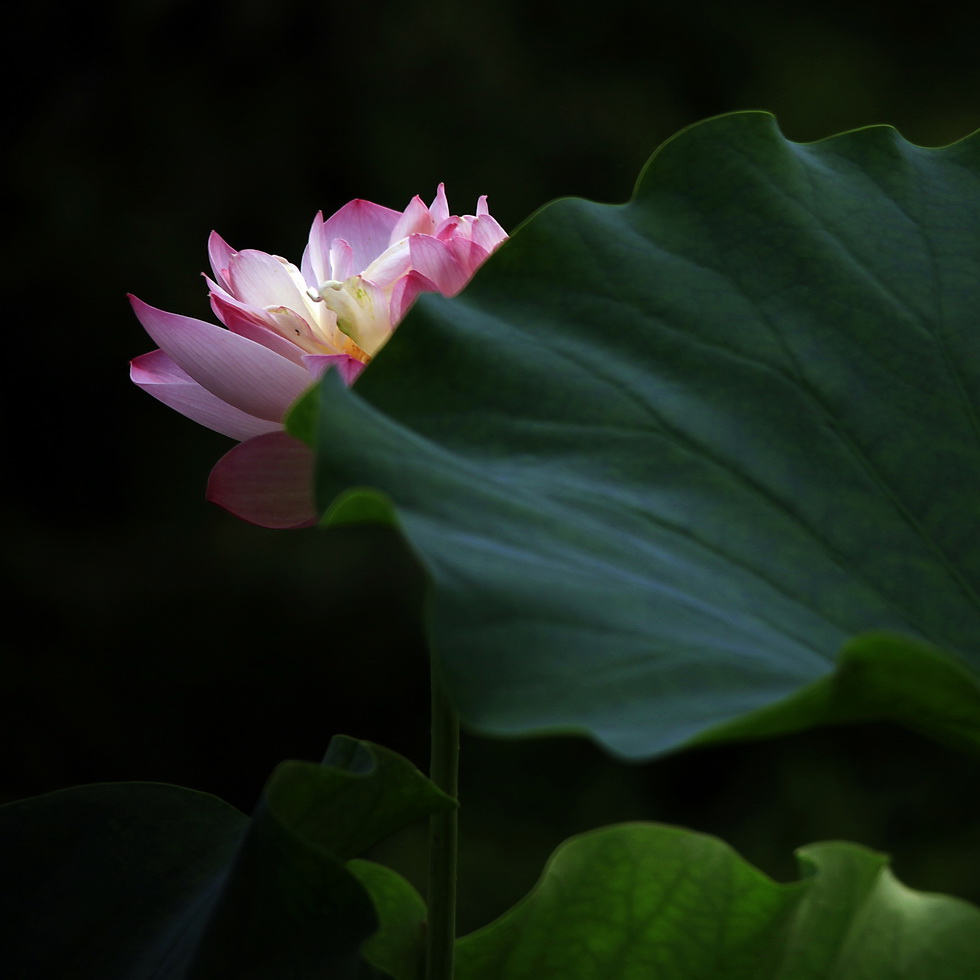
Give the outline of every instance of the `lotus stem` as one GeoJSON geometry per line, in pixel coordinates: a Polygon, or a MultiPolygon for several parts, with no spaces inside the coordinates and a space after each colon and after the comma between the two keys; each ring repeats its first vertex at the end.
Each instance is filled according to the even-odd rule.
{"type": "MultiPolygon", "coordinates": [[[[426,980],[452,980],[454,970],[457,858],[457,808],[436,811],[430,818],[427,951],[426,980]]],[[[459,730],[458,718],[445,690],[438,672],[433,664],[431,680],[431,756],[430,777],[437,787],[455,799],[458,794],[459,730]]]]}

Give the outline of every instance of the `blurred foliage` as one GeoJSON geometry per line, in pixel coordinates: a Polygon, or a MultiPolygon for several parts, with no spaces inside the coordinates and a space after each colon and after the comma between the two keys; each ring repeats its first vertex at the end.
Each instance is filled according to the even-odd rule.
{"type": "MultiPolygon", "coordinates": [[[[97,5],[36,0],[10,15],[5,67],[14,110],[7,121],[9,208],[3,257],[8,283],[8,443],[14,456],[5,481],[4,800],[94,779],[160,779],[204,789],[250,810],[268,771],[283,757],[317,759],[335,731],[371,739],[425,763],[427,684],[414,606],[421,584],[400,544],[381,532],[275,533],[241,524],[202,500],[207,473],[228,442],[169,411],[128,383],[126,363],[152,346],[127,308],[126,290],[163,308],[206,318],[206,237],[216,227],[236,248],[255,247],[299,259],[312,215],[360,196],[397,208],[445,180],[453,210],[469,212],[481,192],[507,228],[557,195],[624,201],[649,152],[678,129],[710,115],[747,107],[774,110],[787,137],[804,142],[868,123],[891,122],[911,141],[934,146],[962,137],[980,124],[980,67],[974,51],[980,10],[957,5],[831,1],[780,8],[764,3],[488,2],[359,6],[288,0],[126,0],[97,5]]],[[[471,928],[500,911],[536,879],[545,855],[567,834],[617,819],[657,819],[717,833],[765,870],[790,878],[794,845],[840,836],[894,853],[896,874],[910,885],[978,899],[976,764],[893,729],[871,726],[694,752],[635,769],[613,764],[584,742],[497,743],[468,739],[464,747],[461,926],[471,928]]],[[[387,854],[419,880],[410,832],[389,844],[387,854]]]]}

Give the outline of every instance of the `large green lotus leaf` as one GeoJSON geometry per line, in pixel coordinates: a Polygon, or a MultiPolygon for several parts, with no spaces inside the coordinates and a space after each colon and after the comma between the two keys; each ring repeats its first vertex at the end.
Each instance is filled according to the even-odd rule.
{"type": "Polygon", "coordinates": [[[786,140],[764,112],[716,118],[682,132],[653,155],[628,205],[559,200],[526,222],[457,298],[424,297],[351,391],[331,377],[292,414],[291,430],[319,447],[318,494],[329,520],[395,519],[432,578],[431,629],[434,656],[466,723],[484,733],[586,732],[621,756],[642,758],[697,740],[769,733],[840,718],[888,715],[891,710],[875,683],[900,663],[904,703],[892,713],[947,736],[947,722],[925,689],[939,675],[958,705],[955,738],[980,745],[980,519],[980,139],[931,150],[908,144],[890,127],[873,127],[804,146],[786,140]],[[847,643],[866,683],[837,685],[838,655],[847,643]]]}
{"type": "Polygon", "coordinates": [[[210,795],[174,786],[136,783],[84,786],[0,807],[0,964],[0,975],[35,980],[254,980],[329,977],[339,980],[367,980],[385,975],[407,980],[419,957],[421,900],[393,870],[346,858],[433,811],[453,804],[404,759],[377,746],[338,736],[322,764],[284,762],[270,778],[252,820],[210,795]]]}
{"type": "Polygon", "coordinates": [[[568,841],[556,851],[539,883],[524,901],[489,926],[458,941],[457,980],[853,980],[975,980],[980,960],[980,909],[956,898],[913,892],[892,877],[884,856],[847,843],[822,843],[797,852],[805,878],[797,883],[777,884],[742,859],[720,840],[685,830],[655,824],[626,824],[594,831],[568,841]]]}

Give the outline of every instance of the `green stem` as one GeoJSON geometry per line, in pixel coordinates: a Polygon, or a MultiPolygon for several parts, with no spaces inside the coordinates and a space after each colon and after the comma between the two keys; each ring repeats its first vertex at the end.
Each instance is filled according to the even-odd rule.
{"type": "MultiPolygon", "coordinates": [[[[457,856],[457,809],[453,808],[433,814],[430,819],[427,953],[426,980],[452,980],[454,968],[457,856]]],[[[436,786],[455,799],[458,794],[459,727],[455,711],[447,696],[437,672],[433,666],[431,685],[432,692],[431,759],[430,777],[436,786]]]]}

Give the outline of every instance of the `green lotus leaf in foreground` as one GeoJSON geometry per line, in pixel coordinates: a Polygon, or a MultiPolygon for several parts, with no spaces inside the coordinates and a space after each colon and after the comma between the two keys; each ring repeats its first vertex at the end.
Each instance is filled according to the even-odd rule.
{"type": "Polygon", "coordinates": [[[629,824],[599,829],[566,842],[557,850],[539,883],[523,902],[489,926],[459,941],[457,949],[457,980],[709,980],[974,980],[980,960],[980,909],[958,899],[910,891],[890,874],[886,857],[849,843],[820,843],[799,850],[799,862],[806,876],[801,882],[779,885],[744,861],[720,840],[685,830],[653,824],[629,824]]]}
{"type": "Polygon", "coordinates": [[[387,867],[351,858],[398,829],[453,804],[405,759],[379,746],[337,735],[322,764],[286,761],[275,770],[251,819],[211,795],[165,784],[125,783],[76,787],[0,807],[0,974],[26,980],[272,980],[320,978],[366,980],[383,975],[412,980],[423,952],[424,907],[410,885],[387,867]]]}
{"type": "Polygon", "coordinates": [[[620,207],[563,199],[523,224],[458,298],[424,297],[352,391],[331,377],[292,414],[290,430],[318,446],[318,494],[329,520],[394,519],[431,576],[430,628],[433,654],[465,722],[484,733],[582,732],[624,757],[645,758],[695,740],[766,734],[842,718],[894,716],[968,744],[980,744],[980,505],[980,141],[975,137],[938,150],[913,146],[888,127],[873,127],[805,146],[787,141],[765,113],[738,113],[691,127],[663,146],[649,162],[631,202],[620,207]]]}

